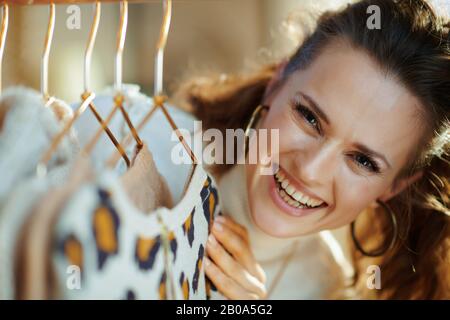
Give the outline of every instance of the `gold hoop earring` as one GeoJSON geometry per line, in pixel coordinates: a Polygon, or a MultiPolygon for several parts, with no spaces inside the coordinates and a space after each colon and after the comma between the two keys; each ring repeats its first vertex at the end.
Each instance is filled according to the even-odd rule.
{"type": "Polygon", "coordinates": [[[245,129],[245,133],[244,146],[245,156],[247,156],[249,147],[250,131],[254,126],[256,122],[258,122],[261,116],[261,113],[263,110],[266,111],[270,108],[269,107],[264,105],[259,105],[253,112],[249,121],[245,129]]]}
{"type": "Polygon", "coordinates": [[[364,250],[358,241],[355,234],[355,220],[351,224],[351,236],[357,250],[361,252],[363,255],[371,257],[377,257],[382,255],[393,248],[397,240],[398,236],[398,226],[396,217],[394,213],[389,206],[385,203],[381,201],[377,200],[377,203],[388,213],[390,217],[393,230],[393,236],[391,240],[388,245],[388,246],[377,249],[371,252],[364,250]]]}

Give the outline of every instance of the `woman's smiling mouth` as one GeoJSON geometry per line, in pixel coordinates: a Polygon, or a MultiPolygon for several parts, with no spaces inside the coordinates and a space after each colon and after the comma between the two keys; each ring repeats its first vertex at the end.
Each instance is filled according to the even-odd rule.
{"type": "Polygon", "coordinates": [[[320,208],[326,207],[327,203],[321,199],[311,195],[311,192],[307,192],[304,188],[300,188],[298,183],[289,178],[287,173],[280,166],[277,171],[270,179],[271,180],[270,187],[270,195],[277,206],[285,212],[294,216],[302,216],[313,212],[320,208]]]}

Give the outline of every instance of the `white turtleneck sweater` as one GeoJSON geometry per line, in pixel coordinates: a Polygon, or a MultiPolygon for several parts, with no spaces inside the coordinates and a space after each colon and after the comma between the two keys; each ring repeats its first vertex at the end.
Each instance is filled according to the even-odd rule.
{"type": "MultiPolygon", "coordinates": [[[[272,285],[275,276],[282,265],[285,257],[291,252],[293,243],[297,240],[297,245],[294,254],[285,268],[283,274],[275,286],[271,295],[266,299],[316,299],[339,298],[341,294],[346,277],[351,276],[352,270],[332,232],[326,231],[316,234],[291,238],[277,238],[267,234],[257,227],[252,220],[249,210],[246,183],[245,165],[236,165],[218,180],[219,197],[223,213],[230,216],[237,222],[247,228],[251,247],[256,259],[261,265],[267,276],[266,288],[269,289],[272,285]]],[[[211,299],[224,299],[221,295],[212,290],[211,299]]]]}

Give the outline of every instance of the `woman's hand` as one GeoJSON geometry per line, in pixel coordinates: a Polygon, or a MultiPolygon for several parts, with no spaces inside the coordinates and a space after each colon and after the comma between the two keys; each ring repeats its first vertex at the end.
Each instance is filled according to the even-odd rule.
{"type": "Polygon", "coordinates": [[[205,256],[205,271],[207,276],[222,294],[230,299],[264,299],[266,296],[266,290],[265,285],[266,277],[264,271],[256,261],[250,248],[249,240],[246,228],[232,220],[232,218],[224,216],[217,216],[214,221],[214,224],[206,246],[206,251],[210,259],[205,256]]]}

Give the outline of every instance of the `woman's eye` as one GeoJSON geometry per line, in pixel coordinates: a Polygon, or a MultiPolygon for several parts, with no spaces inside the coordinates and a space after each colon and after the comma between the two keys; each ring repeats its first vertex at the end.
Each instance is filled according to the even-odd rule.
{"type": "Polygon", "coordinates": [[[368,157],[364,155],[360,154],[356,154],[354,157],[354,158],[358,165],[372,172],[379,172],[379,168],[378,168],[377,164],[368,157]]]}
{"type": "Polygon", "coordinates": [[[302,105],[298,104],[297,103],[296,108],[297,110],[307,123],[311,126],[318,132],[320,133],[321,131],[319,122],[316,116],[306,107],[302,105]]]}

